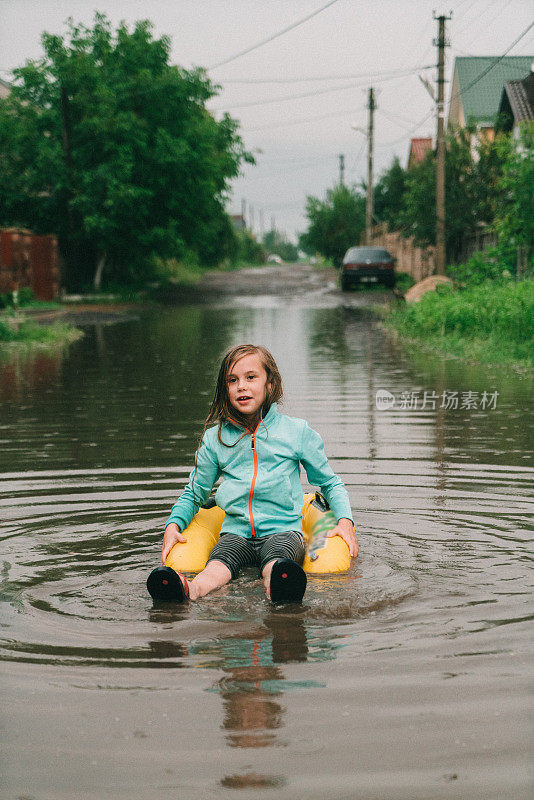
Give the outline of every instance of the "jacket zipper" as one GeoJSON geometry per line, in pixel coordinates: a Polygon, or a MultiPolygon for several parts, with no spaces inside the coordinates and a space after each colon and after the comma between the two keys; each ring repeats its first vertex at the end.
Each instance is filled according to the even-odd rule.
{"type": "Polygon", "coordinates": [[[252,505],[254,489],[258,470],[258,464],[256,446],[255,436],[257,428],[251,435],[251,446],[253,454],[253,462],[254,466],[253,470],[253,474],[249,496],[248,506],[252,538],[256,537],[252,505]]]}
{"type": "MultiPolygon", "coordinates": [[[[258,464],[256,446],[255,437],[262,420],[261,419],[255,430],[251,434],[251,447],[253,454],[253,473],[249,495],[248,506],[251,530],[251,537],[256,538],[254,519],[252,509],[253,494],[258,470],[258,464]]],[[[229,417],[230,421],[238,427],[242,427],[241,425],[229,417]]]]}

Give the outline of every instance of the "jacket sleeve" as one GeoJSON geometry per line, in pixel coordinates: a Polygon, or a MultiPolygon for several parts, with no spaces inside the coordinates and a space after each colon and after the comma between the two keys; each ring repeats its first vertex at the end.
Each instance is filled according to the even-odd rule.
{"type": "Polygon", "coordinates": [[[302,444],[302,452],[300,460],[305,469],[308,480],[313,486],[319,486],[337,521],[343,518],[347,518],[353,521],[353,517],[348,494],[342,481],[333,471],[329,464],[325,453],[324,446],[321,436],[306,423],[303,431],[302,444]]]}
{"type": "Polygon", "coordinates": [[[176,523],[181,531],[185,530],[202,504],[206,502],[216,481],[220,477],[221,473],[216,455],[207,440],[207,435],[205,435],[197,454],[197,462],[190,474],[188,483],[183,492],[173,507],[170,516],[165,523],[165,527],[172,522],[176,523]]]}

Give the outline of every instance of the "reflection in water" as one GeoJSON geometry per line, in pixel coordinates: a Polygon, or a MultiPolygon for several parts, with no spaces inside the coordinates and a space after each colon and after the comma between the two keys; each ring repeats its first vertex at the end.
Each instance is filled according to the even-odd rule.
{"type": "Polygon", "coordinates": [[[278,700],[284,693],[284,674],[276,664],[305,661],[308,651],[304,621],[298,616],[269,614],[264,621],[265,627],[257,630],[251,638],[233,640],[228,650],[230,664],[239,653],[238,660],[249,664],[224,667],[225,676],[217,683],[225,709],[223,728],[229,732],[227,739],[230,747],[264,747],[273,745],[278,741],[272,732],[282,727],[283,709],[278,700]]]}
{"type": "Polygon", "coordinates": [[[233,318],[219,310],[192,306],[180,309],[180,313],[165,311],[114,325],[91,325],[84,337],[65,351],[6,355],[0,362],[0,399],[8,401],[2,409],[2,424],[7,426],[13,439],[23,440],[25,445],[0,450],[0,471],[13,471],[43,467],[95,468],[190,463],[209,405],[221,354],[232,341],[233,318]],[[178,461],[175,437],[185,440],[178,461]],[[43,444],[42,428],[47,439],[43,444]]]}
{"type": "Polygon", "coordinates": [[[63,360],[66,356],[63,348],[41,350],[35,349],[0,352],[0,401],[8,402],[23,401],[27,399],[28,393],[47,391],[49,387],[57,386],[60,377],[63,360]]]}
{"type": "Polygon", "coordinates": [[[181,659],[185,659],[189,654],[186,646],[173,641],[167,641],[159,640],[149,642],[150,651],[154,659],[163,661],[173,659],[174,666],[181,666],[181,659]]]}
{"type": "Polygon", "coordinates": [[[224,777],[220,782],[222,786],[226,788],[241,789],[251,788],[255,789],[268,788],[278,788],[286,785],[287,781],[280,777],[271,777],[251,772],[242,775],[236,774],[224,777]]]}
{"type": "Polygon", "coordinates": [[[228,674],[219,683],[219,689],[224,705],[224,717],[223,728],[229,732],[227,739],[228,745],[232,747],[264,747],[276,744],[276,735],[271,732],[281,728],[283,710],[281,706],[274,698],[283,694],[278,685],[284,676],[279,668],[254,664],[253,666],[224,670],[228,674]],[[269,683],[273,684],[277,688],[269,689],[269,683]]]}
{"type": "MultiPolygon", "coordinates": [[[[232,748],[260,748],[285,745],[276,735],[284,724],[283,720],[285,709],[282,700],[287,688],[280,664],[306,661],[308,650],[304,619],[297,614],[293,615],[270,613],[265,618],[264,625],[245,638],[225,643],[231,664],[235,659],[249,663],[223,667],[224,677],[218,681],[217,688],[223,701],[224,715],[222,727],[225,732],[228,746],[232,748]]],[[[283,777],[248,772],[224,776],[220,783],[226,788],[262,788],[282,786],[287,782],[283,777]]]]}

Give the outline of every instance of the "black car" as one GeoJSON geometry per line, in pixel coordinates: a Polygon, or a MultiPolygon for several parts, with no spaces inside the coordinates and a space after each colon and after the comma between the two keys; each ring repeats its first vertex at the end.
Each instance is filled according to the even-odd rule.
{"type": "Polygon", "coordinates": [[[386,249],[378,247],[351,247],[346,253],[343,260],[341,276],[341,288],[344,290],[352,286],[360,284],[370,284],[381,283],[388,287],[393,288],[395,284],[395,264],[396,260],[386,249]]]}

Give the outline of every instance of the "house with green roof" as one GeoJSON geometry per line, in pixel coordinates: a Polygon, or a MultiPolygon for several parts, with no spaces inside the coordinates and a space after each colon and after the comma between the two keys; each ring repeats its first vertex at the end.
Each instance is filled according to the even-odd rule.
{"type": "Polygon", "coordinates": [[[449,130],[475,125],[480,138],[493,139],[496,120],[498,114],[504,87],[507,82],[524,79],[531,71],[534,56],[507,56],[503,58],[487,56],[456,57],[454,67],[449,106],[448,126],[449,130]]]}

